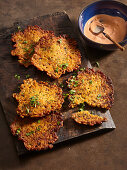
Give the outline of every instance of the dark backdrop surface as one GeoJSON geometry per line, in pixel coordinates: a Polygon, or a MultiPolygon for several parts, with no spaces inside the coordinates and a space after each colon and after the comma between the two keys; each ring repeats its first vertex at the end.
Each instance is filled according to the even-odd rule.
{"type": "MultiPolygon", "coordinates": [[[[124,52],[118,51],[112,52],[108,52],[98,51],[89,47],[87,47],[84,43],[84,47],[93,67],[96,61],[100,62],[100,68],[103,72],[111,77],[113,81],[115,94],[115,101],[114,105],[111,110],[111,114],[116,126],[116,130],[103,134],[91,135],[86,137],[82,137],[75,140],[69,141],[55,146],[53,150],[44,152],[34,153],[20,157],[18,157],[16,151],[10,131],[7,125],[3,114],[2,107],[0,107],[0,170],[7,170],[12,169],[21,170],[19,169],[28,170],[42,170],[40,169],[49,170],[84,170],[96,170],[100,169],[107,170],[127,170],[127,161],[126,163],[127,155],[127,131],[126,133],[127,126],[126,124],[127,116],[126,112],[127,102],[126,98],[127,94],[127,48],[124,52]]],[[[77,20],[81,10],[86,6],[94,0],[21,0],[0,0],[0,29],[12,26],[15,21],[19,21],[41,15],[43,15],[59,11],[66,11],[70,18],[73,24],[76,31],[78,32],[77,24],[77,20]]],[[[127,0],[121,0],[120,2],[127,4],[127,0]]]]}

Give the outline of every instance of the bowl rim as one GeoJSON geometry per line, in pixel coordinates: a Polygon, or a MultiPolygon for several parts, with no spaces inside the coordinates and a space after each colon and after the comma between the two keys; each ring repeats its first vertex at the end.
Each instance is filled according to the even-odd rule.
{"type": "MultiPolygon", "coordinates": [[[[79,22],[80,24],[80,17],[85,10],[90,6],[100,2],[107,2],[105,1],[110,2],[115,2],[116,3],[124,6],[127,7],[127,5],[118,1],[113,0],[109,1],[111,0],[98,0],[98,1],[91,3],[84,8],[82,10],[79,15],[78,20],[78,26],[81,33],[85,38],[93,43],[94,43],[101,46],[112,46],[110,45],[114,46],[114,44],[105,44],[96,42],[92,40],[87,37],[86,36],[81,30],[80,26],[79,22]]],[[[127,41],[127,39],[124,40],[119,42],[117,42],[123,46],[124,46],[127,44],[122,45],[123,44],[121,43],[126,43],[127,41]]]]}

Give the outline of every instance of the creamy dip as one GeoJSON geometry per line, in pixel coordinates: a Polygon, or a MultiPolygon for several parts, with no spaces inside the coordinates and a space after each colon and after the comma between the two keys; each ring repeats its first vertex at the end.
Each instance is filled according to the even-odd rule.
{"type": "Polygon", "coordinates": [[[98,14],[100,15],[96,15],[89,19],[86,23],[84,28],[84,32],[85,36],[93,41],[104,44],[112,44],[112,41],[111,41],[104,36],[103,33],[95,34],[92,32],[90,28],[91,24],[96,27],[97,24],[98,26],[98,23],[104,27],[104,32],[110,35],[112,39],[113,39],[118,42],[119,42],[123,41],[125,37],[127,34],[127,23],[123,18],[114,16],[107,15],[103,14],[98,14]]]}

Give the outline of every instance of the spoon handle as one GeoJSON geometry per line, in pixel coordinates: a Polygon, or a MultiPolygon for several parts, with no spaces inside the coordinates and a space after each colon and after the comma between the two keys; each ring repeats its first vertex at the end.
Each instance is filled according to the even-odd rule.
{"type": "Polygon", "coordinates": [[[113,42],[121,51],[124,51],[126,49],[114,40],[106,33],[103,32],[103,33],[105,36],[107,38],[113,42]]]}

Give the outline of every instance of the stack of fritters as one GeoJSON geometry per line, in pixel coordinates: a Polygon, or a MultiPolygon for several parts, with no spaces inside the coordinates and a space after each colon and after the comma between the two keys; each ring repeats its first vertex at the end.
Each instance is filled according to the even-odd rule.
{"type": "Polygon", "coordinates": [[[91,114],[90,113],[89,111],[81,111],[79,112],[74,113],[73,112],[72,117],[77,123],[81,124],[88,125],[92,126],[96,124],[101,124],[101,123],[106,121],[107,120],[104,116],[104,118],[100,116],[91,114]]]}
{"type": "Polygon", "coordinates": [[[25,32],[19,31],[17,32],[12,35],[12,41],[15,42],[15,46],[14,44],[15,49],[11,51],[11,54],[14,56],[18,56],[18,60],[21,65],[22,63],[25,67],[29,67],[27,66],[31,65],[31,57],[33,56],[34,52],[34,48],[37,43],[40,39],[41,37],[45,36],[45,37],[53,33],[50,31],[46,31],[41,29],[39,26],[35,25],[36,26],[29,26],[23,31],[25,32]]]}
{"type": "Polygon", "coordinates": [[[51,113],[51,114],[39,119],[34,119],[26,118],[22,119],[18,117],[16,119],[11,125],[11,130],[13,134],[18,136],[18,139],[23,141],[25,146],[28,150],[43,150],[48,148],[52,148],[54,146],[52,145],[58,138],[58,137],[56,133],[59,129],[59,128],[63,126],[63,121],[62,123],[61,115],[57,113],[51,113]]]}
{"type": "Polygon", "coordinates": [[[62,94],[62,89],[60,88],[56,85],[51,85],[47,83],[43,82],[38,83],[37,81],[32,79],[28,79],[23,81],[25,82],[21,85],[20,90],[21,90],[19,94],[14,93],[12,97],[15,97],[18,102],[17,114],[19,115],[16,119],[11,125],[11,130],[14,135],[18,135],[19,139],[23,141],[25,146],[28,150],[39,150],[49,148],[47,147],[51,148],[53,143],[57,140],[58,137],[57,137],[56,133],[61,126],[63,125],[62,116],[60,113],[57,113],[61,108],[64,101],[62,94]],[[38,121],[38,117],[42,117],[39,119],[38,121]],[[29,118],[24,118],[24,117],[28,117],[29,118]]]}
{"type": "Polygon", "coordinates": [[[42,71],[46,71],[48,75],[54,78],[58,78],[67,71],[68,72],[70,72],[77,69],[81,63],[81,55],[79,50],[77,47],[77,43],[74,39],[70,39],[66,36],[62,36],[56,37],[53,32],[49,31],[42,30],[39,26],[29,26],[22,32],[20,31],[12,35],[12,41],[16,43],[14,46],[16,48],[10,52],[13,56],[17,55],[19,59],[19,63],[23,64],[26,68],[27,67],[32,64],[42,71]]]}
{"type": "Polygon", "coordinates": [[[83,71],[79,72],[77,76],[73,76],[68,79],[68,86],[71,90],[70,91],[69,97],[70,103],[70,107],[72,107],[72,108],[80,104],[85,102],[89,105],[95,107],[99,107],[103,108],[110,109],[113,103],[113,88],[111,80],[100,71],[95,71],[92,69],[85,69],[85,71],[83,71]]]}

